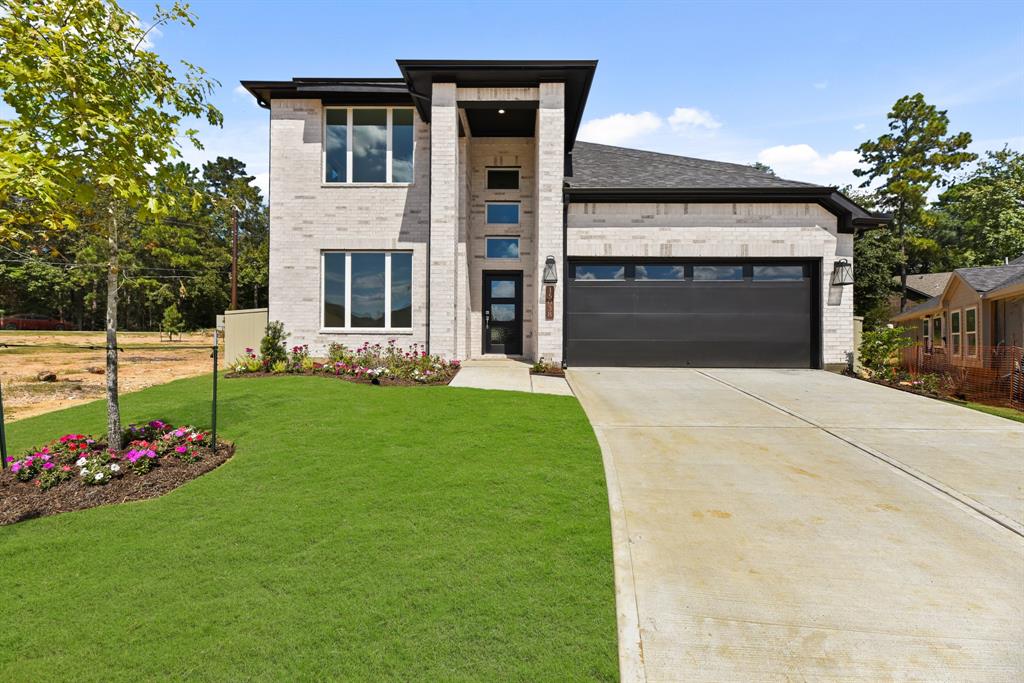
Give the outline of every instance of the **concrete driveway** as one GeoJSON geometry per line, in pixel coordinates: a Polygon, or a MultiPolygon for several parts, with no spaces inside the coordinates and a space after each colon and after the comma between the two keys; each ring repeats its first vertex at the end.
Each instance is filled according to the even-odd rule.
{"type": "Polygon", "coordinates": [[[1024,680],[1024,425],[825,372],[776,370],[572,369],[568,379],[590,418],[604,453],[612,516],[623,680],[669,681],[794,680],[1024,680]]]}

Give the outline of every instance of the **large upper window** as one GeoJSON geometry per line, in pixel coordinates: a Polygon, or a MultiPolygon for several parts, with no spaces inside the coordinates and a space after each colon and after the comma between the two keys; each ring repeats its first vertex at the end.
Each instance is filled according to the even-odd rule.
{"type": "Polygon", "coordinates": [[[408,252],[324,252],[322,264],[323,276],[323,327],[341,329],[364,328],[408,329],[412,327],[412,254],[408,252]]]}
{"type": "Polygon", "coordinates": [[[325,109],[324,128],[324,182],[333,183],[410,183],[413,179],[414,122],[412,108],[361,108],[329,107],[325,109]]]}

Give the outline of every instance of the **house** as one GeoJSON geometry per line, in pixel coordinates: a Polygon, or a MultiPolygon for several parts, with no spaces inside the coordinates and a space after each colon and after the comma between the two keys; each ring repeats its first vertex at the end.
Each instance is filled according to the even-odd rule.
{"type": "Polygon", "coordinates": [[[1001,349],[1024,346],[1024,255],[1006,265],[957,269],[939,294],[892,317],[892,322],[907,328],[924,353],[942,355],[945,361],[965,367],[988,367],[1000,361],[1001,349]]]}
{"type": "Polygon", "coordinates": [[[853,289],[842,285],[852,261],[854,231],[888,222],[888,217],[867,212],[833,188],[782,179],[746,166],[576,141],[597,62],[591,61],[458,61],[398,60],[398,78],[295,78],[289,81],[243,81],[243,85],[270,114],[270,318],[282,321],[294,341],[317,351],[336,341],[350,346],[396,339],[403,347],[416,343],[447,357],[510,356],[576,365],[846,367],[853,345],[853,289]]]}
{"type": "MultiPolygon", "coordinates": [[[[938,273],[907,274],[907,300],[909,304],[914,305],[924,302],[941,293],[952,276],[952,272],[942,272],[938,273]]],[[[899,313],[901,302],[901,281],[899,276],[893,276],[892,281],[895,291],[889,297],[889,317],[899,313]]]]}

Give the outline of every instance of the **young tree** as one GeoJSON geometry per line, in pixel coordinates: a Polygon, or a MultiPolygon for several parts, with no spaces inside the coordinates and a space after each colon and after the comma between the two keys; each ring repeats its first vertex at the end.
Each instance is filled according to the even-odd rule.
{"type": "Polygon", "coordinates": [[[919,225],[929,190],[934,186],[948,185],[947,174],[975,159],[977,155],[964,151],[971,141],[971,134],[963,131],[949,136],[947,112],[927,103],[921,93],[900,98],[888,115],[890,132],[860,145],[858,151],[866,168],[854,169],[854,175],[867,178],[860,187],[868,187],[878,178],[883,182],[875,191],[881,203],[893,212],[893,226],[896,231],[900,249],[901,311],[906,308],[907,250],[907,232],[913,227],[919,225]]]}
{"type": "Polygon", "coordinates": [[[1014,259],[1024,254],[1024,154],[1005,147],[998,151],[989,151],[972,172],[961,182],[951,185],[940,197],[934,213],[938,228],[945,238],[943,245],[958,251],[960,264],[964,266],[1000,265],[1007,258],[1014,259]]]}
{"type": "Polygon", "coordinates": [[[102,231],[106,239],[107,280],[106,295],[108,436],[111,447],[121,447],[121,429],[117,385],[118,290],[121,267],[122,222],[128,213],[145,218],[161,216],[187,193],[165,192],[178,184],[169,164],[178,156],[181,136],[201,148],[195,129],[182,130],[182,119],[198,118],[220,126],[223,116],[207,101],[217,83],[200,68],[183,61],[179,75],[147,47],[151,29],[167,23],[195,24],[187,6],[176,3],[168,10],[157,8],[148,26],[111,0],[0,0],[0,92],[17,116],[0,122],[0,238],[16,244],[38,232],[53,233],[76,228],[102,231]],[[80,207],[99,207],[92,222],[80,222],[80,207]]]}

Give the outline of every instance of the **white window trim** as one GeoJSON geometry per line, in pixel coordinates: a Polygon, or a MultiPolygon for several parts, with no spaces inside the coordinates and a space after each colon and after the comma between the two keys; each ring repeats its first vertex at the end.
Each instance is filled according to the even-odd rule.
{"type": "Polygon", "coordinates": [[[522,209],[521,202],[517,201],[485,201],[485,224],[491,226],[520,226],[522,222],[522,209]],[[518,207],[517,216],[518,218],[516,223],[490,223],[488,220],[488,212],[487,207],[492,205],[514,205],[518,207]]]}
{"type": "MultiPolygon", "coordinates": [[[[391,283],[392,279],[392,254],[397,253],[414,253],[406,250],[322,250],[321,255],[321,269],[320,274],[321,286],[319,307],[320,311],[320,333],[400,334],[412,334],[415,324],[415,308],[411,307],[410,327],[391,327],[392,305],[391,283]],[[352,294],[351,261],[352,253],[385,254],[385,327],[353,327],[351,323],[351,302],[352,294]],[[327,327],[324,319],[326,271],[325,266],[326,254],[344,253],[345,257],[345,327],[327,327]]],[[[414,271],[410,269],[410,278],[414,278],[414,271]]],[[[414,295],[410,292],[411,302],[414,295]]]]}
{"type": "Polygon", "coordinates": [[[492,261],[517,261],[521,260],[521,250],[522,240],[519,235],[491,235],[485,237],[485,252],[484,254],[485,260],[492,261]],[[496,240],[498,239],[509,240],[513,239],[517,241],[517,251],[519,251],[519,256],[515,258],[505,257],[492,257],[488,256],[488,245],[491,240],[496,240]]]}
{"type": "Polygon", "coordinates": [[[964,318],[962,309],[950,311],[949,328],[950,352],[953,355],[963,355],[963,340],[964,318]],[[958,326],[960,330],[959,332],[954,331],[953,320],[954,315],[957,317],[958,326]]]}
{"type": "Polygon", "coordinates": [[[980,312],[977,306],[963,308],[963,317],[962,322],[964,337],[964,355],[973,358],[977,358],[980,352],[979,335],[981,324],[980,312]],[[967,327],[967,311],[975,311],[975,328],[973,332],[968,332],[967,327]],[[966,341],[968,334],[974,335],[974,353],[968,353],[966,341]]]}
{"type": "Polygon", "coordinates": [[[324,106],[321,118],[322,130],[321,141],[321,166],[320,181],[322,187],[363,187],[386,186],[406,187],[412,185],[415,179],[415,163],[417,143],[415,137],[415,113],[413,114],[414,128],[412,158],[413,156],[413,181],[403,182],[395,182],[391,181],[393,169],[393,113],[395,109],[415,111],[413,107],[405,106],[324,106]],[[360,109],[386,109],[386,181],[359,182],[353,181],[353,112],[360,109]],[[346,110],[346,180],[342,182],[331,182],[326,180],[326,164],[327,110],[346,110]]]}
{"type": "Polygon", "coordinates": [[[510,167],[497,166],[493,167],[485,167],[485,187],[487,191],[498,192],[515,192],[521,190],[522,181],[521,168],[519,167],[510,167]],[[489,175],[490,171],[515,171],[517,175],[517,187],[513,189],[505,188],[491,188],[489,185],[489,175]]]}

